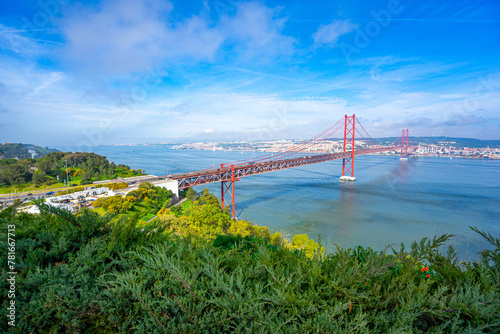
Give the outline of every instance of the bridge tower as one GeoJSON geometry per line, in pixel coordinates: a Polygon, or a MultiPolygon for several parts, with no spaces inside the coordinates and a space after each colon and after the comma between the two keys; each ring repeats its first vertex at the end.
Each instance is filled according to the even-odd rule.
{"type": "MultiPolygon", "coordinates": [[[[221,206],[223,211],[226,206],[228,206],[231,212],[231,217],[235,219],[235,182],[240,180],[236,178],[235,179],[234,166],[235,165],[231,165],[231,179],[227,181],[221,181],[221,206]],[[229,202],[226,200],[229,199],[229,202]]],[[[224,166],[224,164],[221,164],[221,171],[224,166]]]]}
{"type": "Polygon", "coordinates": [[[400,160],[407,160],[408,143],[409,131],[408,129],[404,129],[402,130],[401,155],[400,160]],[[403,157],[403,153],[404,151],[404,155],[403,157]]]}
{"type": "Polygon", "coordinates": [[[343,150],[346,154],[344,158],[343,157],[342,175],[340,178],[341,181],[355,181],[356,179],[354,176],[355,137],[355,113],[351,116],[345,115],[344,138],[344,143],[343,150]],[[350,144],[350,152],[346,150],[350,144]],[[349,175],[345,174],[351,174],[349,175]]]}

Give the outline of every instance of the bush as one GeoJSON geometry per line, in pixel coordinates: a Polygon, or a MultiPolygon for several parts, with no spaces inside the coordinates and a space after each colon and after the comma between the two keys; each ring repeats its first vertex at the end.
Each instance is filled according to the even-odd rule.
{"type": "Polygon", "coordinates": [[[101,186],[107,187],[111,190],[113,190],[124,189],[128,187],[128,184],[125,182],[122,182],[118,183],[108,183],[101,186]]]}
{"type": "MultiPolygon", "coordinates": [[[[112,221],[111,215],[101,216],[86,208],[75,215],[37,201],[41,215],[18,214],[13,206],[0,211],[0,255],[3,262],[0,278],[0,290],[10,289],[7,279],[7,225],[16,226],[16,327],[9,327],[6,321],[0,322],[0,332],[19,333],[129,333],[227,333],[231,332],[266,333],[386,333],[390,332],[407,333],[429,332],[436,333],[495,333],[500,331],[500,282],[499,239],[476,229],[492,245],[492,249],[480,253],[478,261],[459,264],[452,248],[445,256],[438,251],[453,236],[443,235],[413,243],[409,249],[376,251],[361,247],[346,249],[339,247],[333,254],[308,256],[306,249],[288,249],[286,243],[276,246],[269,242],[269,236],[216,235],[210,241],[193,235],[180,237],[169,231],[169,225],[157,219],[138,228],[134,215],[123,216],[120,220],[112,221]]],[[[209,208],[211,198],[199,198],[200,203],[191,205],[189,211],[199,216],[201,207],[209,208]]],[[[188,225],[189,217],[174,215],[163,209],[166,218],[177,221],[183,227],[188,225]]],[[[308,238],[299,236],[290,243],[295,247],[306,247],[311,244],[308,238]]],[[[4,297],[1,307],[6,310],[9,300],[4,297]]]]}

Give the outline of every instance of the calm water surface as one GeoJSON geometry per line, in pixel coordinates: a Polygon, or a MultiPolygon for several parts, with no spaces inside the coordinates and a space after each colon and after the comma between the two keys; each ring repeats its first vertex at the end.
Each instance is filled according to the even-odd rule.
{"type": "MultiPolygon", "coordinates": [[[[343,183],[338,180],[341,173],[341,160],[322,163],[244,178],[236,184],[236,216],[290,236],[304,233],[317,241],[319,236],[327,251],[332,251],[335,243],[345,248],[358,245],[369,246],[381,251],[388,244],[399,245],[402,241],[408,246],[412,241],[442,233],[450,233],[456,235],[451,244],[456,246],[462,258],[473,258],[479,249],[488,246],[469,226],[475,226],[496,236],[500,235],[500,161],[435,158],[411,158],[407,161],[401,161],[396,156],[363,156],[355,158],[355,174],[357,181],[353,183],[343,183]]],[[[251,158],[263,154],[255,152],[239,152],[170,150],[160,146],[100,146],[90,148],[93,152],[106,156],[111,162],[128,164],[133,168],[141,168],[154,175],[164,175],[206,168],[224,162],[251,158]]],[[[220,183],[206,186],[215,195],[220,196],[220,183]]],[[[194,188],[200,192],[205,186],[194,188]]]]}

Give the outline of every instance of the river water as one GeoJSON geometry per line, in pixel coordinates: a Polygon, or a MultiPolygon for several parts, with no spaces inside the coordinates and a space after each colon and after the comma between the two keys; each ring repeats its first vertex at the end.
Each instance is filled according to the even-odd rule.
{"type": "MultiPolygon", "coordinates": [[[[393,244],[398,248],[402,241],[408,248],[412,241],[442,233],[455,234],[450,244],[456,247],[462,259],[473,259],[479,250],[488,246],[484,240],[468,227],[473,226],[499,237],[500,231],[500,160],[472,160],[424,157],[410,157],[408,161],[401,161],[395,156],[361,156],[355,158],[355,175],[358,180],[353,183],[339,182],[342,164],[341,160],[332,161],[244,178],[236,184],[236,216],[290,236],[297,234],[306,234],[315,240],[320,240],[328,252],[335,249],[335,244],[345,248],[360,245],[382,250],[386,245],[393,244]]],[[[88,150],[107,157],[111,161],[146,170],[148,174],[161,175],[178,173],[210,167],[221,163],[251,158],[263,154],[258,152],[172,150],[159,146],[96,146],[88,150]]],[[[220,199],[220,183],[194,188],[200,192],[205,186],[220,199]]]]}

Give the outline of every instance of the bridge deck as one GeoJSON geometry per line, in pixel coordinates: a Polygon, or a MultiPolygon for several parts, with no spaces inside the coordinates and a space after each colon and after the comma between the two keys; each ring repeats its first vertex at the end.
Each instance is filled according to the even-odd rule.
{"type": "MultiPolygon", "coordinates": [[[[237,180],[243,177],[296,167],[344,158],[348,158],[352,156],[352,151],[335,153],[278,160],[259,162],[251,162],[243,164],[234,165],[234,177],[237,180]]],[[[221,168],[210,169],[199,171],[170,175],[169,178],[178,181],[179,189],[184,189],[190,187],[225,181],[232,181],[232,176],[233,166],[228,165],[221,168]]],[[[399,145],[393,146],[354,151],[354,156],[376,153],[393,150],[397,150],[403,147],[399,145]]]]}

